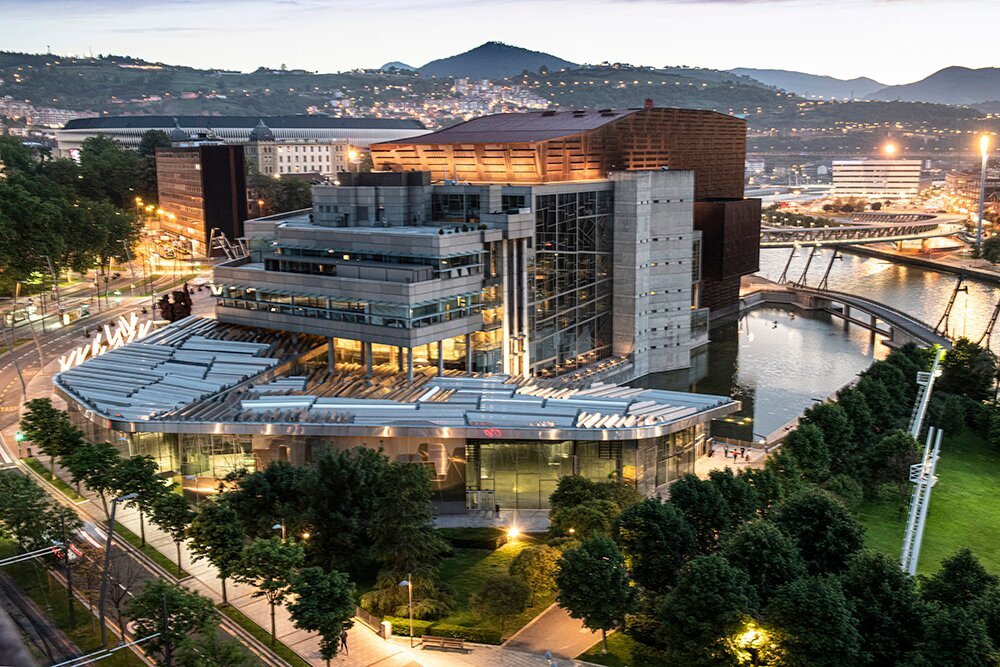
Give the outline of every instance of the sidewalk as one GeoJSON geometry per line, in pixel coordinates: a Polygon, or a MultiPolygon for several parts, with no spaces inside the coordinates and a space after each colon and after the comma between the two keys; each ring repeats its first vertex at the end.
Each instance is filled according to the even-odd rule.
{"type": "Polygon", "coordinates": [[[507,649],[543,655],[547,652],[560,659],[572,659],[584,652],[600,640],[601,635],[584,627],[581,621],[570,617],[569,613],[558,604],[554,603],[507,640],[502,646],[507,649]]]}

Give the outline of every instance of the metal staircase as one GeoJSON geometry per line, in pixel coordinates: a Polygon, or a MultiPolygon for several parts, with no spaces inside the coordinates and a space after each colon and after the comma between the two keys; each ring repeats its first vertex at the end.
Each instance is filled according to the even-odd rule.
{"type": "Polygon", "coordinates": [[[934,360],[930,371],[921,371],[917,373],[916,381],[918,385],[918,391],[912,415],[907,429],[913,438],[919,441],[919,435],[929,402],[935,379],[939,374],[939,365],[945,353],[944,347],[934,346],[934,360]]]}
{"type": "Polygon", "coordinates": [[[929,427],[922,462],[911,466],[910,481],[915,484],[910,506],[900,561],[901,569],[911,576],[915,575],[931,496],[931,491],[937,480],[935,472],[939,454],[942,435],[942,430],[929,427]]]}

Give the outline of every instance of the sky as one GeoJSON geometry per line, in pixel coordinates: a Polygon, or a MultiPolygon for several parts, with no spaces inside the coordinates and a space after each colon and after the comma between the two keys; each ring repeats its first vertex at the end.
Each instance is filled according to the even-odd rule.
{"type": "Polygon", "coordinates": [[[173,64],[251,71],[261,66],[332,72],[399,61],[415,66],[465,51],[491,39],[545,52],[579,63],[618,62],[652,66],[683,65],[725,69],[744,67],[787,69],[846,78],[868,76],[888,85],[916,81],[946,66],[988,67],[1000,64],[987,32],[979,49],[974,47],[974,26],[996,25],[1000,18],[999,0],[0,0],[0,50],[77,55],[113,53],[173,64]]]}

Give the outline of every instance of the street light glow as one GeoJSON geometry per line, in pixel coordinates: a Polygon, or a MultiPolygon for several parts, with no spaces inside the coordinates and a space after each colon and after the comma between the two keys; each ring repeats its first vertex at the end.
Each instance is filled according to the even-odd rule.
{"type": "Polygon", "coordinates": [[[885,154],[891,157],[896,153],[897,149],[896,145],[892,143],[888,143],[882,148],[885,154]]]}
{"type": "Polygon", "coordinates": [[[988,134],[984,134],[980,136],[979,146],[981,154],[985,155],[989,152],[990,144],[990,138],[988,134]]]}
{"type": "Polygon", "coordinates": [[[516,539],[522,532],[516,527],[510,527],[507,532],[507,537],[512,540],[516,539]]]}

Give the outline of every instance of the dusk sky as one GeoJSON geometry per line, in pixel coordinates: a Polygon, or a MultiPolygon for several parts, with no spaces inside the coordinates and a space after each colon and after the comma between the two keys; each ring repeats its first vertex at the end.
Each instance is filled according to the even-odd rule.
{"type": "Polygon", "coordinates": [[[983,67],[1000,65],[988,31],[979,41],[973,31],[1000,22],[1000,0],[468,0],[0,0],[0,50],[65,54],[116,53],[175,64],[247,70],[281,65],[324,72],[379,66],[394,59],[415,66],[496,40],[553,54],[575,62],[597,63],[605,60],[647,65],[686,65],[716,68],[752,67],[791,69],[846,78],[865,75],[891,85],[920,79],[947,65],[983,67]]]}

